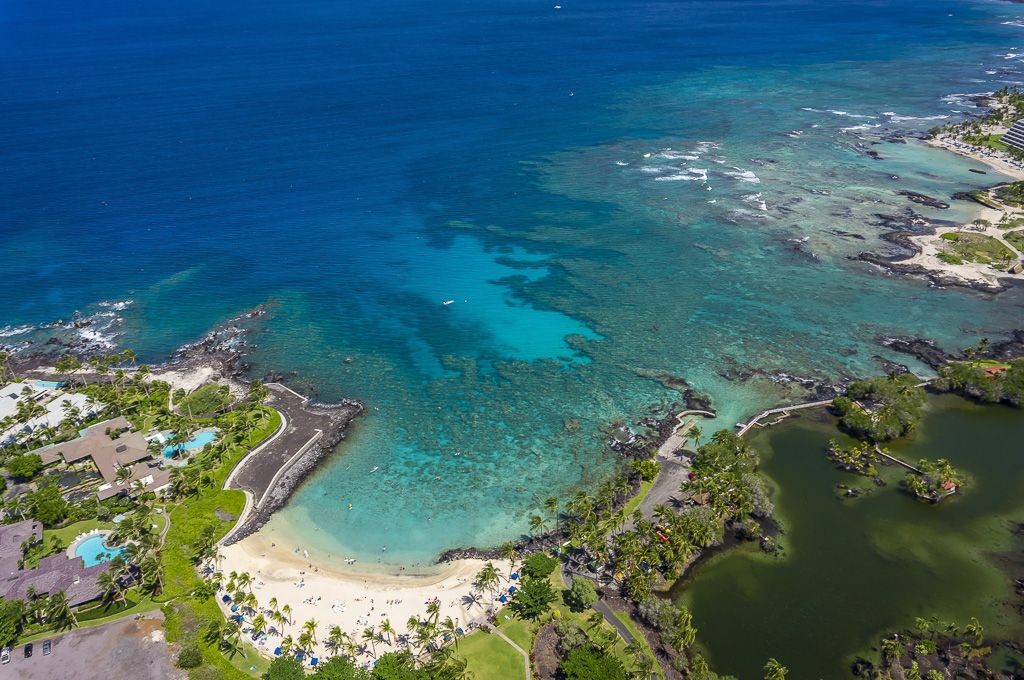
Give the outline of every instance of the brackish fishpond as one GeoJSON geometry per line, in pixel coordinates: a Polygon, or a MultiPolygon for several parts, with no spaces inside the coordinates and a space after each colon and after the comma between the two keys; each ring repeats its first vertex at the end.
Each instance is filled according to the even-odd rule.
{"type": "Polygon", "coordinates": [[[964,492],[934,505],[916,500],[899,489],[902,472],[886,469],[886,487],[877,487],[868,479],[837,470],[825,454],[830,437],[849,441],[837,432],[832,418],[824,410],[792,419],[756,434],[752,441],[762,455],[764,471],[774,480],[777,515],[783,526],[781,557],[767,556],[751,543],[723,552],[700,566],[672,589],[672,598],[691,607],[698,632],[698,642],[717,671],[745,678],[759,677],[766,658],[775,657],[790,668],[790,679],[850,677],[850,665],[858,655],[873,660],[880,635],[911,627],[915,617],[934,616],[963,623],[976,615],[991,637],[1023,639],[1024,622],[1015,609],[1011,577],[1005,558],[1014,551],[1014,523],[1024,521],[1024,411],[1002,406],[981,406],[950,395],[929,397],[927,416],[912,437],[891,443],[890,450],[904,460],[947,458],[971,478],[964,492]],[[860,497],[845,499],[837,484],[872,490],[860,497]]]}

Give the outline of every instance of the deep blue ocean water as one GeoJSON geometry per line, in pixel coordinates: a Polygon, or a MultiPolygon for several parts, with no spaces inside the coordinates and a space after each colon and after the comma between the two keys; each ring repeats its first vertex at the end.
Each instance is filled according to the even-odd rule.
{"type": "MultiPolygon", "coordinates": [[[[972,163],[914,144],[874,143],[890,132],[921,131],[972,111],[964,96],[1019,82],[1024,32],[1013,4],[973,1],[694,1],[494,2],[15,2],[0,5],[0,242],[6,285],[0,312],[5,343],[25,343],[31,326],[82,314],[105,314],[115,341],[155,361],[224,320],[265,302],[272,313],[255,337],[254,371],[296,371],[295,385],[327,401],[349,395],[370,406],[350,439],[269,527],[297,531],[296,541],[315,553],[358,557],[367,564],[424,566],[446,547],[493,544],[522,533],[544,498],[599,481],[616,463],[597,428],[616,419],[632,421],[680,399],[659,377],[678,375],[713,397],[724,427],[795,392],[764,377],[742,378],[746,367],[827,379],[879,371],[877,335],[918,332],[955,348],[1021,325],[1023,296],[1017,290],[995,297],[890,277],[846,257],[881,245],[874,215],[906,209],[900,188],[941,196],[998,180],[969,172],[972,163]]],[[[935,217],[968,219],[971,206],[958,203],[935,217]]]]}

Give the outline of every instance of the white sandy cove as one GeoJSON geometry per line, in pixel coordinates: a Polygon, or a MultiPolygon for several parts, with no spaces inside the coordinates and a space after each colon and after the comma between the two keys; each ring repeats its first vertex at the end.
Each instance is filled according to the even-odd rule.
{"type": "MultiPolygon", "coordinates": [[[[478,594],[476,604],[466,598],[473,592],[472,582],[486,561],[474,559],[459,560],[439,567],[438,574],[423,576],[399,576],[333,569],[315,554],[294,553],[294,546],[275,543],[273,534],[259,532],[235,544],[220,547],[219,568],[226,578],[231,571],[249,573],[253,578],[252,590],[262,610],[266,609],[271,598],[276,598],[279,608],[287,604],[292,608],[292,624],[278,634],[269,632],[258,648],[270,657],[285,634],[297,640],[304,622],[311,618],[317,620],[317,657],[331,656],[324,644],[331,626],[338,625],[359,644],[363,630],[387,619],[398,635],[410,633],[407,622],[412,615],[425,620],[427,606],[434,598],[439,600],[441,622],[449,616],[468,632],[471,622],[483,620],[488,608],[503,606],[498,602],[492,602],[490,593],[478,594]]],[[[503,578],[503,590],[507,589],[508,562],[500,560],[493,563],[503,578]]],[[[393,646],[378,642],[376,647],[377,655],[402,648],[392,634],[393,646]]],[[[359,659],[360,664],[372,665],[373,655],[365,652],[359,659]]],[[[218,601],[227,615],[231,614],[218,595],[218,601]]]]}

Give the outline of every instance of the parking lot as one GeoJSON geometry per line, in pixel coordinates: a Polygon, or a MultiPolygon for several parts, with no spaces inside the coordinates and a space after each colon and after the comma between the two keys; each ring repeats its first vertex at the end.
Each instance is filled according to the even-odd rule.
{"type": "Polygon", "coordinates": [[[0,667],[0,678],[26,680],[112,680],[116,678],[130,678],[140,680],[184,679],[187,674],[173,666],[173,656],[163,636],[161,612],[157,611],[138,619],[132,618],[93,628],[72,631],[51,637],[53,651],[47,656],[43,656],[43,639],[34,642],[32,658],[24,659],[24,644],[11,648],[11,662],[0,667]]]}

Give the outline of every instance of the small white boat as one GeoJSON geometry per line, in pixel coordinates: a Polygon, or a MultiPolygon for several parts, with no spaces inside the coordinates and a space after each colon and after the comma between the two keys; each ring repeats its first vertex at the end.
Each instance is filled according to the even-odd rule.
{"type": "Polygon", "coordinates": [[[455,301],[452,299],[448,299],[450,300],[445,300],[443,303],[445,306],[453,304],[455,301]]]}
{"type": "Polygon", "coordinates": [[[370,473],[373,473],[379,470],[379,466],[375,466],[371,469],[370,473]]]}

